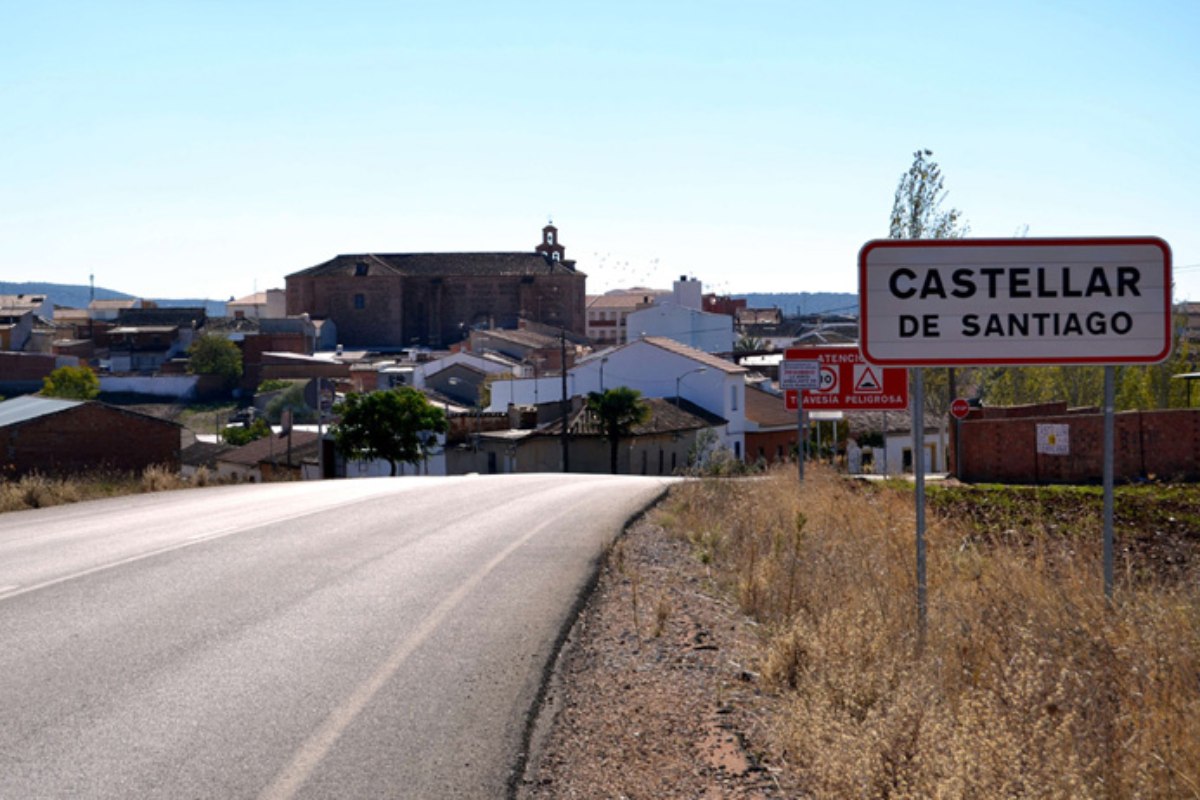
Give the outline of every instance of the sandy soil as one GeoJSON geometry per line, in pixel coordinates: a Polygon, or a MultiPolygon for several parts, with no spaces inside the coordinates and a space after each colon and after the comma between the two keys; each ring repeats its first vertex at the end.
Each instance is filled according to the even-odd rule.
{"type": "Polygon", "coordinates": [[[760,649],[757,627],[719,594],[701,564],[682,543],[667,538],[657,526],[642,520],[617,544],[602,573],[598,588],[577,623],[561,655],[518,797],[533,798],[792,798],[801,796],[781,756],[771,750],[770,720],[779,717],[773,707],[784,701],[762,689],[755,664],[760,649]]]}

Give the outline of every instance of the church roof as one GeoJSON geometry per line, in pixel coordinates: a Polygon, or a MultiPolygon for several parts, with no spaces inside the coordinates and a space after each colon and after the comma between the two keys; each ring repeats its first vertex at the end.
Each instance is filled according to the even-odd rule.
{"type": "Polygon", "coordinates": [[[286,277],[361,277],[516,276],[530,276],[564,274],[582,274],[575,271],[573,261],[556,261],[537,252],[481,253],[346,254],[340,255],[326,262],[292,274],[286,277]]]}

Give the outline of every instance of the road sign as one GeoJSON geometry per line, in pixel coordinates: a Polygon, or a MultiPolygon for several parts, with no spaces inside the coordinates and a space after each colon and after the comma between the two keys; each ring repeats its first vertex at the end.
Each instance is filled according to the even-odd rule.
{"type": "Polygon", "coordinates": [[[1171,349],[1171,250],[1164,240],[1153,237],[1052,239],[878,240],[866,243],[859,253],[860,343],[865,359],[873,364],[909,366],[1154,363],[1166,359],[1171,349]]]}
{"type": "MultiPolygon", "coordinates": [[[[804,391],[803,404],[806,410],[905,410],[908,406],[908,389],[907,370],[900,368],[884,368],[864,361],[857,347],[850,345],[787,348],[782,364],[787,364],[789,360],[814,359],[820,364],[820,388],[804,391]]],[[[795,392],[785,391],[786,408],[794,412],[797,408],[797,396],[795,392]]]]}
{"type": "Polygon", "coordinates": [[[959,420],[964,419],[968,416],[970,410],[970,406],[967,400],[963,398],[957,398],[952,401],[949,411],[952,417],[959,420]]]}
{"type": "Polygon", "coordinates": [[[821,385],[821,364],[816,358],[811,356],[792,359],[785,355],[785,359],[781,362],[780,375],[780,383],[782,388],[795,390],[810,389],[818,389],[821,385]]]}

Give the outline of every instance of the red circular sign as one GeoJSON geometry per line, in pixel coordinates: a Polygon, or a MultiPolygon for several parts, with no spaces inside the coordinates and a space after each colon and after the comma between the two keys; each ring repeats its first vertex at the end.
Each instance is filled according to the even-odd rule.
{"type": "Polygon", "coordinates": [[[957,419],[962,419],[966,418],[970,410],[969,402],[963,398],[957,398],[950,404],[950,412],[953,417],[957,419]]]}

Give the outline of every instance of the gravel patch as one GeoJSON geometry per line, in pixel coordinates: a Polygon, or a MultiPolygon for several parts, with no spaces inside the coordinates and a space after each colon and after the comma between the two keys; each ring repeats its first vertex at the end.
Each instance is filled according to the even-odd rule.
{"type": "Polygon", "coordinates": [[[792,798],[801,796],[781,754],[772,751],[771,727],[785,701],[761,687],[756,666],[761,650],[759,628],[723,597],[686,544],[669,538],[651,521],[643,518],[614,547],[603,568],[597,588],[574,627],[559,658],[533,738],[530,760],[515,795],[523,800],[547,798],[792,798]]]}

